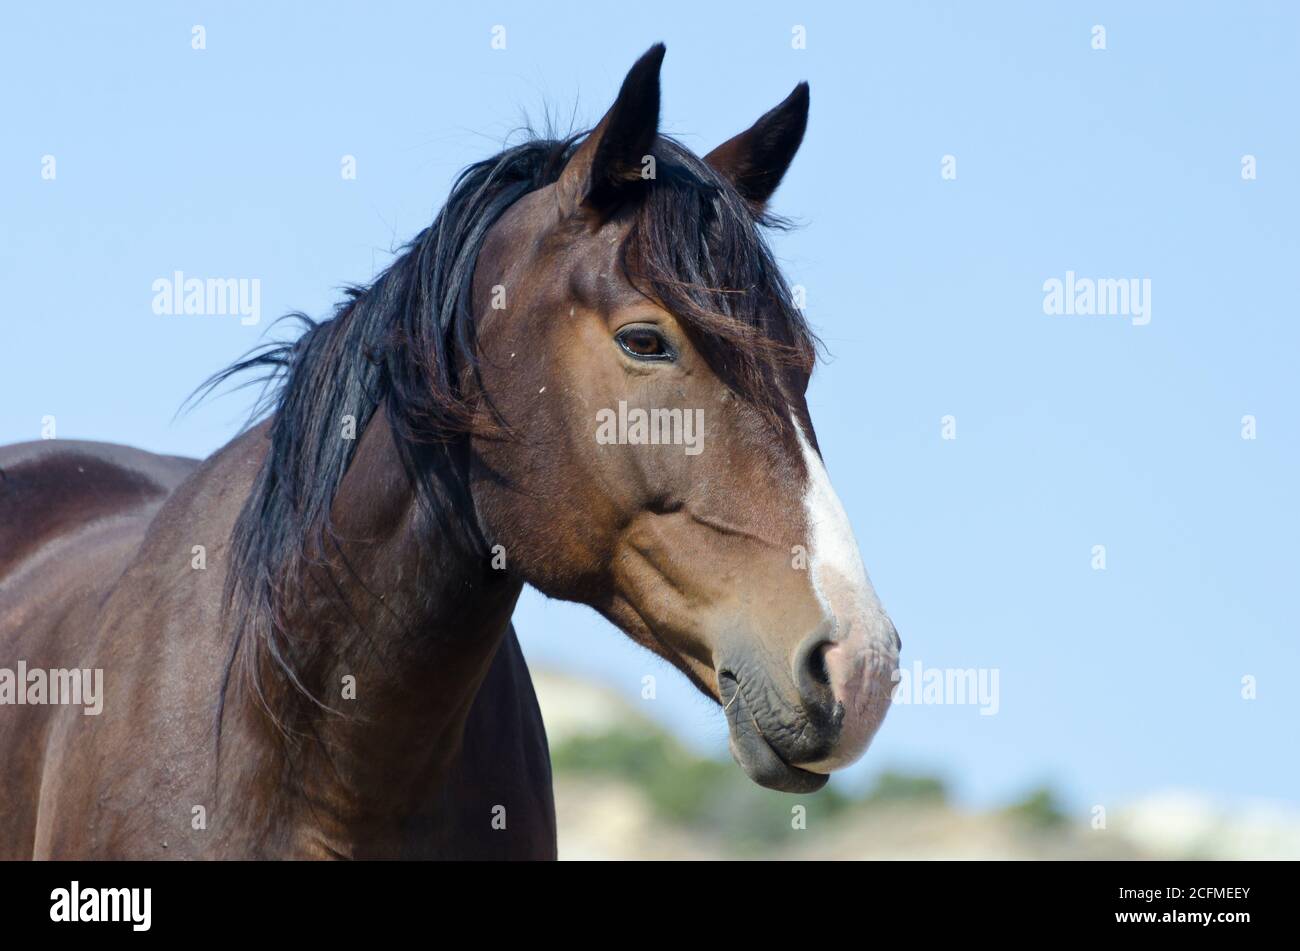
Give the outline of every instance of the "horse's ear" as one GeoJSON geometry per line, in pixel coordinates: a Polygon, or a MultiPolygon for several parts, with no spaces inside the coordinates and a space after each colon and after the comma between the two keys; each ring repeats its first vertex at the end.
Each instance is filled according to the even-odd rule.
{"type": "Polygon", "coordinates": [[[627,198],[629,193],[643,180],[644,160],[649,154],[657,134],[660,101],[659,74],[666,47],[661,43],[653,46],[633,65],[624,80],[614,104],[569,160],[559,180],[560,192],[574,210],[585,209],[604,217],[627,198]]]}
{"type": "Polygon", "coordinates": [[[748,129],[720,145],[705,157],[705,162],[732,182],[738,191],[757,209],[762,209],[781,181],[801,143],[806,129],[809,106],[809,86],[802,81],[784,101],[761,117],[748,129]]]}

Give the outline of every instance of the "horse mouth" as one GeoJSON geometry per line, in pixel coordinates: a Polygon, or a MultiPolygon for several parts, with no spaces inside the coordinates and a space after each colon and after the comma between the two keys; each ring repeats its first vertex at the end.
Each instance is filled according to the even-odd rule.
{"type": "Polygon", "coordinates": [[[830,778],[827,774],[814,772],[789,764],[764,736],[754,716],[746,704],[739,682],[733,673],[724,670],[718,673],[719,693],[728,723],[730,736],[729,745],[733,757],[752,781],[764,787],[791,793],[810,793],[821,789],[830,778]]]}

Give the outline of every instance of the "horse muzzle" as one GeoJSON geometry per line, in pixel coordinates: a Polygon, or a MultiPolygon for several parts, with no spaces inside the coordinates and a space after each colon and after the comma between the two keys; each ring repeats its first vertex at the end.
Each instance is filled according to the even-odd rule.
{"type": "Polygon", "coordinates": [[[789,670],[767,670],[759,651],[742,649],[721,660],[718,667],[718,693],[728,722],[732,755],[753,781],[766,787],[794,793],[812,792],[825,785],[829,772],[850,765],[864,753],[888,712],[900,641],[891,624],[884,636],[831,638],[826,624],[802,640],[793,653],[789,670]]]}

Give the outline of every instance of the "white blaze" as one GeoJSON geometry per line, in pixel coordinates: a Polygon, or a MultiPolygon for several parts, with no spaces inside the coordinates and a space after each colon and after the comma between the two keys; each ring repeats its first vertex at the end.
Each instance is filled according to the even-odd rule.
{"type": "Polygon", "coordinates": [[[826,772],[852,763],[864,752],[888,710],[893,673],[897,665],[898,651],[893,626],[885,613],[868,578],[845,509],[831,485],[825,465],[796,422],[795,427],[809,477],[804,502],[809,534],[808,570],[811,582],[826,615],[833,623],[832,639],[837,643],[824,654],[834,696],[845,708],[845,721],[833,755],[817,764],[800,764],[803,768],[826,772]]]}

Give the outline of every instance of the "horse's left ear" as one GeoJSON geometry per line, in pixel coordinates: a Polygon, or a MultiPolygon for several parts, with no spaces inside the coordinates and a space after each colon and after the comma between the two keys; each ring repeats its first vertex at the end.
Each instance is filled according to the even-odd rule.
{"type": "Polygon", "coordinates": [[[809,106],[809,86],[802,81],[784,101],[758,119],[753,126],[717,147],[704,158],[705,162],[731,181],[738,191],[757,209],[762,209],[781,181],[801,143],[806,129],[809,106]]]}
{"type": "Polygon", "coordinates": [[[660,102],[659,74],[666,47],[661,43],[653,46],[633,65],[624,80],[614,104],[570,159],[559,179],[560,193],[571,210],[586,210],[604,218],[626,199],[643,180],[643,167],[657,136],[660,102]]]}

